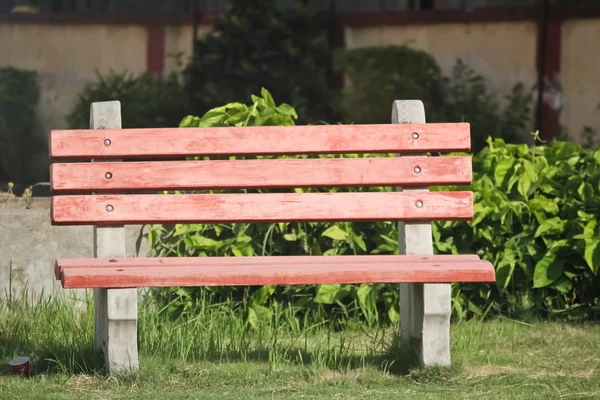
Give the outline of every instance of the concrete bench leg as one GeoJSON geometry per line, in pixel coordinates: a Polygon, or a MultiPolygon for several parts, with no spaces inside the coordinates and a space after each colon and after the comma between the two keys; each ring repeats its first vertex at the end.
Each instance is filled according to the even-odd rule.
{"type": "MultiPolygon", "coordinates": [[[[110,373],[134,372],[138,370],[137,327],[137,289],[94,289],[95,333],[94,343],[97,349],[102,351],[110,373]]],[[[102,227],[94,226],[93,243],[95,258],[117,258],[125,256],[125,234],[123,226],[102,227]]],[[[120,101],[94,102],[90,107],[90,129],[122,129],[120,101]]]]}
{"type": "MultiPolygon", "coordinates": [[[[414,284],[400,284],[400,313],[401,335],[404,342],[410,344],[416,353],[421,367],[435,365],[450,365],[450,324],[451,302],[451,289],[449,284],[414,284]]],[[[421,255],[429,255],[433,254],[432,232],[430,223],[405,223],[399,222],[398,231],[400,254],[421,255]]],[[[424,106],[422,102],[417,100],[407,100],[403,101],[394,101],[392,108],[392,124],[422,124],[426,123],[424,106]]],[[[408,191],[429,191],[427,187],[422,188],[398,189],[408,191]]]]}
{"type": "Polygon", "coordinates": [[[400,284],[400,305],[401,337],[404,343],[409,343],[415,352],[421,367],[436,365],[442,365],[446,366],[451,364],[450,349],[450,314],[451,310],[450,303],[451,293],[449,284],[400,284]]]}
{"type": "Polygon", "coordinates": [[[137,339],[137,289],[94,289],[95,333],[95,347],[103,353],[105,361],[110,373],[120,373],[135,372],[139,369],[137,339]]]}

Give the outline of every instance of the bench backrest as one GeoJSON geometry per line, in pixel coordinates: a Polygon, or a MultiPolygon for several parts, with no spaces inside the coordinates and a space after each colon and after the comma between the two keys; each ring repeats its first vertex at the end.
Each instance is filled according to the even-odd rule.
{"type": "Polygon", "coordinates": [[[441,156],[345,158],[306,158],[176,161],[168,159],[198,156],[244,156],[379,153],[422,154],[429,152],[470,151],[469,123],[420,124],[296,126],[276,127],[53,130],[50,137],[50,156],[55,163],[51,165],[52,205],[52,223],[58,225],[117,225],[121,224],[316,221],[419,221],[471,219],[473,215],[473,194],[466,191],[442,192],[363,192],[299,193],[295,192],[202,194],[157,194],[162,190],[227,189],[394,186],[409,187],[472,183],[471,157],[441,156]],[[149,161],[121,162],[128,159],[149,161]]]}

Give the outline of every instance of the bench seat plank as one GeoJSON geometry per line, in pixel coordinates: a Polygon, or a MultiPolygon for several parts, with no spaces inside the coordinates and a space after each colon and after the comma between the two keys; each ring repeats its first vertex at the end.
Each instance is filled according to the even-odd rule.
{"type": "Polygon", "coordinates": [[[179,286],[227,286],[301,284],[399,283],[404,282],[438,283],[461,282],[491,282],[495,280],[494,267],[487,261],[476,259],[472,256],[444,256],[440,259],[433,256],[418,260],[419,256],[386,255],[382,256],[370,255],[353,261],[352,259],[360,256],[325,256],[221,257],[188,258],[184,262],[179,258],[157,258],[147,259],[139,258],[134,262],[130,259],[113,259],[80,260],[69,266],[69,262],[64,260],[58,262],[57,267],[60,271],[60,278],[64,288],[113,288],[179,286]]]}
{"type": "Polygon", "coordinates": [[[56,163],[51,166],[50,173],[53,193],[74,192],[141,190],[145,191],[203,189],[311,187],[409,186],[425,186],[470,184],[472,180],[472,157],[448,156],[441,157],[357,158],[236,160],[194,161],[75,163],[56,163]]]}
{"type": "Polygon", "coordinates": [[[146,158],[212,155],[246,155],[372,153],[409,153],[470,151],[470,123],[430,123],[395,125],[386,124],[370,125],[333,125],[187,128],[104,129],[100,130],[52,130],[50,136],[50,157],[55,160],[65,159],[146,158]]]}
{"type": "Polygon", "coordinates": [[[331,193],[261,193],[239,194],[119,195],[78,195],[56,196],[52,197],[51,214],[52,222],[56,225],[108,225],[170,223],[245,223],[335,221],[386,221],[401,220],[408,221],[467,220],[473,218],[473,193],[466,192],[353,192],[331,193]]]}
{"type": "MultiPolygon", "coordinates": [[[[85,258],[58,259],[55,265],[55,276],[59,281],[63,269],[98,268],[116,267],[120,268],[137,267],[153,267],[208,266],[213,265],[222,266],[233,266],[241,264],[240,257],[224,257],[200,257],[138,258],[95,258],[91,259],[85,258]]],[[[378,259],[383,260],[388,259],[392,261],[413,262],[429,261],[434,262],[448,262],[479,261],[480,257],[476,255],[404,255],[400,256],[390,255],[377,255],[378,259]]],[[[278,265],[282,263],[293,265],[297,264],[304,265],[316,256],[255,256],[243,258],[243,265],[264,265],[270,263],[278,265]]],[[[328,262],[334,262],[337,258],[339,263],[358,263],[367,264],[373,259],[373,255],[352,255],[348,256],[328,256],[328,262]]]]}

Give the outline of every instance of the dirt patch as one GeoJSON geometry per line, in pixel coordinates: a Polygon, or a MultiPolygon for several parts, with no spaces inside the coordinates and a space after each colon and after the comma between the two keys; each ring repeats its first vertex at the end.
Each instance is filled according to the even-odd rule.
{"type": "Polygon", "coordinates": [[[566,371],[558,371],[539,369],[535,369],[529,368],[527,369],[514,366],[498,365],[477,365],[475,366],[470,366],[465,369],[466,373],[475,377],[483,377],[506,374],[516,374],[525,375],[534,378],[561,377],[566,377],[589,378],[598,373],[597,369],[593,368],[588,370],[566,371]]]}
{"type": "Polygon", "coordinates": [[[92,386],[98,386],[103,382],[99,378],[88,375],[76,375],[72,377],[67,381],[68,388],[76,391],[88,389],[92,386]]]}

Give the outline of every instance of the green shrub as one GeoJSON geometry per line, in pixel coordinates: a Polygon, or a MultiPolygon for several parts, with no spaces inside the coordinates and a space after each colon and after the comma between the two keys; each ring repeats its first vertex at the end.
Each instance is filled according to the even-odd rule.
{"type": "Polygon", "coordinates": [[[441,70],[433,57],[428,53],[405,46],[387,46],[385,47],[368,47],[341,51],[336,53],[334,59],[334,65],[336,69],[345,73],[347,78],[340,102],[342,111],[344,115],[344,122],[349,123],[368,124],[379,123],[386,124],[390,123],[391,105],[395,99],[418,99],[423,101],[428,112],[428,119],[436,119],[432,113],[441,110],[443,95],[443,82],[441,70]]]}
{"type": "Polygon", "coordinates": [[[264,87],[268,87],[276,98],[293,105],[301,117],[301,121],[312,123],[321,120],[332,121],[334,116],[331,93],[328,88],[327,74],[330,61],[330,53],[321,31],[321,26],[314,12],[296,1],[286,5],[280,0],[233,0],[226,14],[215,24],[213,32],[196,43],[195,56],[185,71],[187,96],[190,110],[204,112],[215,107],[249,97],[264,87]]]}
{"type": "MultiPolygon", "coordinates": [[[[453,284],[453,312],[459,318],[485,314],[553,316],[568,318],[598,318],[600,314],[600,279],[597,274],[600,263],[600,229],[596,222],[600,217],[600,150],[590,152],[573,143],[555,142],[550,146],[506,145],[502,139],[490,140],[488,146],[473,157],[474,181],[471,187],[475,194],[475,219],[470,222],[437,222],[433,224],[435,253],[477,254],[492,262],[497,270],[497,282],[493,284],[453,284]]],[[[364,223],[317,223],[167,225],[150,227],[149,239],[155,256],[339,255],[347,254],[398,254],[398,226],[392,222],[364,223]]],[[[252,326],[272,316],[273,304],[279,304],[305,324],[328,322],[339,325],[351,317],[372,325],[398,321],[398,285],[323,285],[244,287],[178,288],[159,290],[153,292],[174,317],[193,311],[195,302],[209,294],[214,301],[232,300],[249,305],[246,317],[252,326]]],[[[253,105],[234,103],[211,110],[201,118],[188,116],[180,124],[184,127],[294,125],[295,110],[286,104],[277,106],[268,92],[263,89],[261,97],[252,96],[253,105]]],[[[354,191],[392,191],[392,187],[348,189],[354,191]]],[[[322,191],[326,189],[294,189],[303,192],[322,191]]],[[[345,155],[337,157],[370,157],[370,155],[345,155]]]]}
{"type": "Polygon", "coordinates": [[[37,163],[41,153],[46,160],[47,145],[41,134],[36,109],[40,94],[39,77],[36,72],[6,67],[0,69],[0,181],[7,180],[23,183],[32,183],[43,179],[48,174],[40,174],[37,163]]]}
{"type": "Polygon", "coordinates": [[[471,312],[479,313],[490,304],[499,313],[520,315],[524,313],[545,316],[564,314],[568,318],[600,318],[600,228],[597,222],[600,218],[600,150],[585,150],[578,144],[555,141],[549,146],[511,145],[497,139],[488,141],[489,146],[473,158],[474,181],[472,187],[475,194],[475,219],[470,223],[445,222],[436,224],[435,240],[438,251],[445,253],[476,253],[493,263],[497,271],[497,285],[483,285],[462,284],[454,287],[455,310],[461,316],[471,312]]]}
{"type": "Polygon", "coordinates": [[[428,122],[459,122],[466,121],[471,124],[472,148],[476,152],[485,147],[487,137],[502,138],[509,142],[524,142],[527,138],[532,112],[532,94],[521,84],[515,85],[510,94],[501,102],[496,95],[488,91],[483,78],[460,60],[455,64],[451,76],[445,78],[433,57],[427,53],[404,46],[390,46],[386,47],[369,47],[342,51],[335,56],[335,68],[348,76],[348,83],[344,89],[341,104],[345,123],[390,123],[390,106],[395,99],[419,99],[424,101],[428,122]]]}
{"type": "Polygon", "coordinates": [[[87,129],[89,125],[89,108],[91,103],[100,101],[119,100],[123,108],[122,122],[123,128],[143,128],[176,126],[185,114],[185,102],[179,73],[172,73],[164,78],[146,73],[136,76],[125,71],[120,73],[111,72],[105,76],[96,72],[97,80],[88,84],[79,95],[75,107],[67,117],[67,121],[71,129],[87,129]]]}

